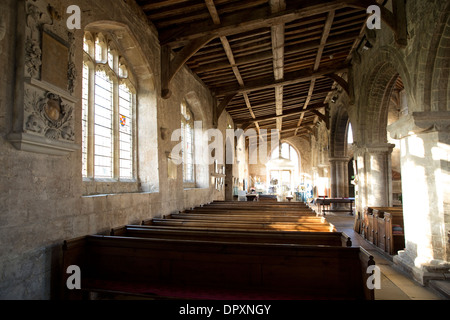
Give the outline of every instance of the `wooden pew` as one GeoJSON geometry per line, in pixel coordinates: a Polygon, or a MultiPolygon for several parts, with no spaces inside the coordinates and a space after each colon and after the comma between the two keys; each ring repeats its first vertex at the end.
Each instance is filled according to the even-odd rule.
{"type": "Polygon", "coordinates": [[[282,230],[285,231],[337,231],[333,224],[326,223],[305,223],[275,222],[255,222],[225,221],[217,222],[209,220],[200,220],[178,219],[169,219],[153,218],[150,223],[152,225],[181,226],[194,226],[216,228],[243,229],[251,230],[256,229],[282,230]]]}
{"type": "Polygon", "coordinates": [[[203,212],[201,211],[210,212],[225,212],[234,213],[232,212],[251,214],[255,213],[258,214],[264,213],[271,214],[302,214],[317,215],[314,210],[308,208],[304,209],[292,209],[294,208],[288,209],[264,208],[254,207],[250,208],[240,207],[198,207],[184,210],[184,212],[203,212]]]}
{"type": "Polygon", "coordinates": [[[211,205],[209,206],[218,205],[238,205],[236,206],[242,205],[246,205],[251,206],[251,205],[272,206],[294,206],[298,207],[303,206],[308,206],[303,202],[285,202],[269,203],[271,202],[265,203],[257,202],[257,201],[253,203],[248,203],[241,201],[213,201],[213,202],[205,204],[203,205],[211,205]]]}
{"type": "Polygon", "coordinates": [[[343,232],[293,232],[254,230],[248,231],[219,229],[212,231],[205,228],[201,228],[189,229],[177,227],[163,226],[154,226],[129,225],[111,229],[110,236],[137,237],[150,238],[196,240],[213,241],[240,242],[257,243],[268,243],[291,244],[314,245],[341,246],[351,247],[352,243],[351,238],[343,232]]]}
{"type": "Polygon", "coordinates": [[[398,212],[387,211],[384,213],[385,225],[385,234],[386,238],[385,251],[391,255],[395,255],[399,250],[403,250],[405,247],[404,224],[403,217],[403,212],[398,212]]]}
{"type": "Polygon", "coordinates": [[[398,251],[403,249],[405,244],[404,242],[403,223],[403,211],[402,207],[368,207],[364,209],[363,226],[364,234],[366,239],[384,251],[392,255],[398,251]],[[402,230],[399,232],[393,232],[393,225],[398,229],[402,230]]]}
{"type": "Polygon", "coordinates": [[[265,214],[259,215],[254,215],[237,214],[215,213],[183,213],[181,214],[172,214],[165,216],[168,219],[182,219],[201,220],[224,221],[238,221],[243,222],[247,221],[252,222],[252,221],[269,222],[279,222],[306,223],[327,223],[326,219],[323,217],[312,216],[306,215],[308,216],[276,215],[265,214]]]}
{"type": "Polygon", "coordinates": [[[202,205],[205,206],[232,206],[230,205],[237,206],[259,206],[278,207],[307,207],[306,203],[300,202],[279,202],[275,203],[269,202],[261,202],[255,201],[251,202],[235,201],[226,201],[222,202],[215,202],[204,204],[202,205]]]}
{"type": "Polygon", "coordinates": [[[239,300],[243,299],[298,300],[303,299],[374,300],[374,291],[367,288],[367,266],[374,264],[373,257],[360,247],[315,246],[275,244],[216,242],[185,240],[140,238],[92,235],[81,238],[65,241],[63,247],[63,271],[70,265],[80,266],[82,276],[81,281],[82,290],[68,290],[65,284],[70,274],[62,272],[63,299],[80,299],[83,292],[105,292],[157,298],[239,300]]]}
{"type": "Polygon", "coordinates": [[[309,207],[304,204],[299,205],[296,203],[289,203],[283,204],[275,203],[277,204],[271,203],[246,202],[239,203],[235,203],[231,202],[230,203],[214,204],[206,204],[198,207],[212,208],[215,207],[220,208],[224,207],[229,208],[246,208],[250,209],[255,208],[281,209],[289,209],[295,210],[308,209],[309,207]]]}

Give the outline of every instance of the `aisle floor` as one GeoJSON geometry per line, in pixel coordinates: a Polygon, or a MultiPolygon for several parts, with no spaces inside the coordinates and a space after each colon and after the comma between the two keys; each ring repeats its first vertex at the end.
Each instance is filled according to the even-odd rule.
{"type": "Polygon", "coordinates": [[[329,223],[333,224],[338,231],[345,232],[352,240],[353,246],[360,246],[367,250],[373,256],[376,263],[380,268],[381,272],[381,288],[375,290],[375,300],[444,300],[444,297],[432,289],[425,287],[415,281],[408,275],[399,269],[393,262],[393,261],[380,252],[375,246],[363,238],[353,229],[354,223],[354,217],[347,213],[337,212],[327,212],[325,217],[329,223]]]}

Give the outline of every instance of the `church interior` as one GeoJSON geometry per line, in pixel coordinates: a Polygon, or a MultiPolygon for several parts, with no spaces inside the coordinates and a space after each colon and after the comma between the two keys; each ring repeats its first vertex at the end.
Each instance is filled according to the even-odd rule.
{"type": "Polygon", "coordinates": [[[0,204],[0,300],[142,299],[401,300],[449,300],[450,288],[450,2],[443,0],[250,0],[4,0],[0,2],[0,204]]]}

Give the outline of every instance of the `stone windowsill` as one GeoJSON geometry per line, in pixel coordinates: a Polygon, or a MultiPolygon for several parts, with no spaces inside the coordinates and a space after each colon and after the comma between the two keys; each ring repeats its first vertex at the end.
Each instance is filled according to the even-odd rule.
{"type": "Polygon", "coordinates": [[[117,194],[138,193],[155,193],[153,192],[143,192],[139,182],[135,180],[127,180],[105,179],[97,179],[83,178],[83,197],[105,196],[117,194]]]}

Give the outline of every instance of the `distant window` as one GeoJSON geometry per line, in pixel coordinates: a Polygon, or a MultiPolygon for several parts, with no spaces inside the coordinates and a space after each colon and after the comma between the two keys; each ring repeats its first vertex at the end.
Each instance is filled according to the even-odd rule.
{"type": "Polygon", "coordinates": [[[349,144],[353,144],[354,140],[353,139],[353,133],[351,123],[348,123],[347,136],[347,143],[349,144]]]}
{"type": "MultiPolygon", "coordinates": [[[[299,160],[299,157],[297,152],[291,145],[287,143],[283,143],[282,145],[281,143],[281,156],[286,159],[288,159],[292,161],[297,164],[298,164],[299,160]]],[[[273,150],[271,158],[275,159],[279,157],[279,147],[277,147],[273,150]]]]}
{"type": "Polygon", "coordinates": [[[128,76],[128,68],[116,49],[113,42],[101,34],[93,35],[87,32],[84,42],[83,86],[82,103],[82,169],[83,177],[107,179],[130,180],[134,178],[134,126],[135,92],[133,83],[128,76]]]}

